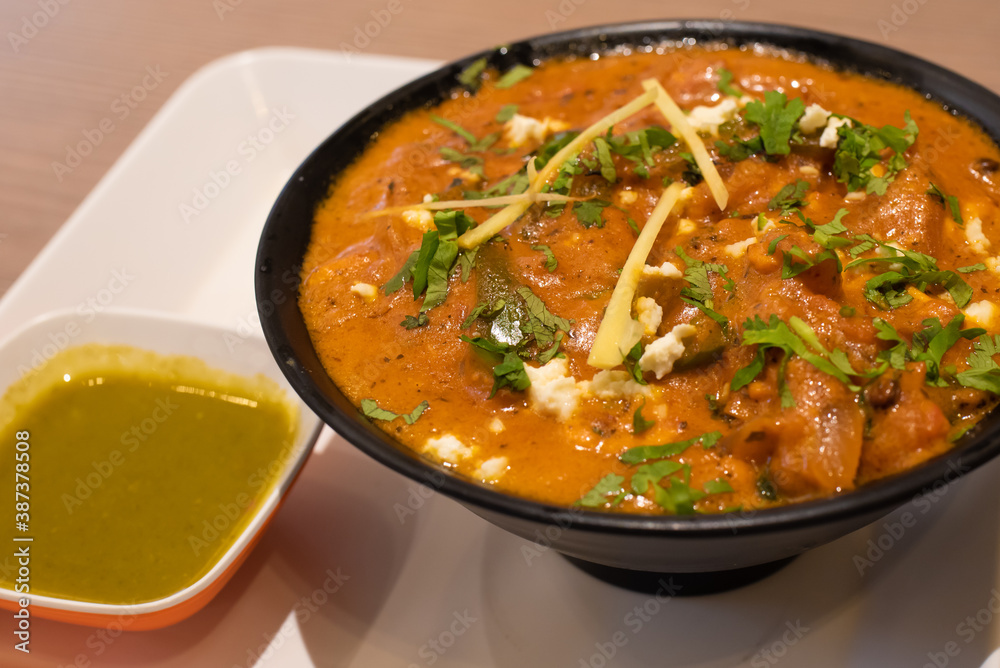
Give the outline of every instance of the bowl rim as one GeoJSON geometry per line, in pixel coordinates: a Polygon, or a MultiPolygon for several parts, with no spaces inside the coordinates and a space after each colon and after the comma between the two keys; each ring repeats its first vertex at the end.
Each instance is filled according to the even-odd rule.
{"type": "MultiPolygon", "coordinates": [[[[765,44],[803,55],[811,61],[893,82],[911,88],[942,104],[945,109],[978,125],[994,142],[1000,144],[1000,97],[981,85],[912,54],[862,40],[787,24],[694,19],[640,21],[597,25],[541,35],[469,55],[446,64],[398,88],[365,107],[326,138],[296,169],[277,199],[265,223],[257,255],[255,291],[263,334],[293,389],[337,433],[383,465],[476,509],[545,524],[571,525],[574,530],[623,535],[669,535],[673,538],[701,538],[769,533],[849,519],[895,507],[949,483],[1000,453],[1000,419],[985,419],[967,432],[952,449],[910,470],[872,482],[838,496],[737,513],[688,515],[641,515],[558,506],[502,492],[457,475],[409,450],[375,427],[358,411],[336,406],[320,385],[334,386],[320,364],[318,373],[299,359],[288,327],[303,328],[305,322],[273,308],[272,247],[287,228],[286,209],[298,196],[299,184],[312,176],[309,169],[330,149],[360,130],[378,128],[411,109],[423,106],[434,94],[459,88],[454,77],[472,62],[485,57],[493,67],[529,64],[542,57],[610,50],[620,45],[645,46],[692,38],[692,44],[765,44]]],[[[298,282],[294,285],[293,311],[302,320],[297,304],[298,282]]]]}
{"type": "MultiPolygon", "coordinates": [[[[103,603],[47,594],[21,593],[0,586],[0,607],[17,606],[20,599],[29,599],[33,615],[93,626],[103,625],[108,619],[135,618],[127,626],[134,630],[150,629],[174,623],[194,613],[209,602],[241,564],[273,518],[313,449],[324,423],[318,417],[306,410],[298,396],[290,393],[289,398],[300,410],[295,440],[269,491],[227,548],[210,561],[208,570],[192,583],[163,597],[136,603],[103,603]]],[[[76,331],[64,346],[51,344],[59,352],[92,343],[133,346],[163,356],[186,355],[202,360],[208,367],[246,376],[259,373],[284,386],[277,373],[254,370],[246,364],[257,352],[262,353],[266,342],[255,333],[242,338],[248,346],[241,355],[230,352],[228,365],[204,358],[203,353],[178,343],[180,332],[206,334],[222,348],[228,349],[225,336],[231,333],[226,328],[170,313],[128,307],[107,307],[88,320],[75,309],[67,308],[50,311],[31,319],[0,341],[0,359],[17,354],[17,347],[39,352],[45,363],[53,356],[47,353],[50,332],[76,331]],[[165,332],[174,332],[170,350],[145,343],[151,339],[166,339],[165,332]],[[101,332],[109,330],[125,332],[112,340],[101,332]]],[[[24,359],[24,368],[32,370],[38,368],[33,353],[30,360],[24,359]]],[[[17,378],[23,375],[12,366],[6,372],[17,378]]]]}

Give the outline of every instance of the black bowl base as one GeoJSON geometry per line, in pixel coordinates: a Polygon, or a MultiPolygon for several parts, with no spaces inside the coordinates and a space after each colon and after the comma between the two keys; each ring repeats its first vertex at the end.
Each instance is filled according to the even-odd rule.
{"type": "Polygon", "coordinates": [[[636,592],[664,596],[697,596],[724,592],[746,586],[772,575],[790,563],[795,557],[737,569],[723,571],[692,573],[663,573],[617,568],[562,555],[572,564],[581,570],[596,578],[613,585],[636,592]]]}

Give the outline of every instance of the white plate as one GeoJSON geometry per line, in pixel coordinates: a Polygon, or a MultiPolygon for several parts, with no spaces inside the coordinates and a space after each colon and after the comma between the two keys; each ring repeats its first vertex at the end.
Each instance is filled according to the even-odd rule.
{"type": "MultiPolygon", "coordinates": [[[[367,668],[410,666],[473,667],[544,666],[809,666],[980,666],[1000,643],[998,564],[1000,558],[1000,489],[992,481],[1000,472],[998,462],[904,508],[880,523],[803,556],[771,578],[738,591],[700,598],[664,600],[615,589],[578,571],[561,557],[496,529],[457,505],[383,468],[326,431],[283,508],[248,561],[214,601],[190,619],[166,630],[123,634],[118,627],[97,630],[34,619],[30,656],[15,651],[9,631],[0,637],[0,666],[352,666],[367,668]]],[[[180,88],[0,303],[0,339],[33,317],[55,308],[77,308],[81,314],[111,305],[165,311],[228,328],[236,341],[258,330],[251,287],[256,241],[271,202],[298,163],[335,127],[376,97],[436,66],[433,62],[270,48],[236,55],[207,66],[180,88]],[[240,173],[220,177],[231,160],[240,173]],[[208,204],[196,216],[181,207],[208,204]]]]}

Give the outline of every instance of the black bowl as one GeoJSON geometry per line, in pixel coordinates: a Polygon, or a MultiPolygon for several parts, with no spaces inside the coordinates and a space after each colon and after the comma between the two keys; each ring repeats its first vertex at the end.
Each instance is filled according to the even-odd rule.
{"type": "MultiPolygon", "coordinates": [[[[367,421],[327,376],[314,350],[297,305],[298,270],[309,240],[314,210],[326,195],[332,177],[347,166],[366,146],[372,134],[408,110],[443,100],[455,87],[456,75],[477,58],[485,57],[500,70],[554,56],[607,51],[621,45],[639,47],[690,39],[700,43],[723,41],[736,46],[757,43],[795,50],[834,66],[894,81],[921,92],[982,127],[996,141],[1000,142],[1000,98],[983,87],[938,66],[896,50],[840,36],[781,25],[692,20],[647,22],[595,27],[547,35],[470,56],[447,65],[400,88],[367,107],[322,143],[301,165],[280,194],[265,225],[257,255],[256,296],[264,335],[289,381],[306,403],[339,434],[381,463],[456,500],[497,526],[560,552],[606,575],[616,569],[652,572],[717,574],[690,579],[691,586],[682,593],[728,586],[773,570],[772,565],[861,528],[931,487],[948,482],[1000,453],[1000,419],[994,413],[963,437],[953,450],[913,470],[834,498],[742,514],[683,516],[638,516],[562,508],[508,495],[452,474],[419,457],[367,421]]],[[[643,587],[646,581],[633,578],[625,571],[624,583],[643,587]]]]}

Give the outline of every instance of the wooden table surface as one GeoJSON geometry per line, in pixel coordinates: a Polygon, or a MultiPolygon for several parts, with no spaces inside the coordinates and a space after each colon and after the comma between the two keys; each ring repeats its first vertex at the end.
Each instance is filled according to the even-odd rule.
{"type": "Polygon", "coordinates": [[[506,0],[496,3],[449,0],[138,0],[3,0],[0,4],[0,25],[5,38],[0,50],[0,292],[4,293],[166,100],[190,74],[212,60],[229,53],[262,46],[285,45],[443,59],[451,59],[493,45],[549,31],[610,22],[657,18],[699,18],[780,22],[840,33],[915,53],[1000,92],[1000,4],[995,0],[848,0],[821,3],[787,0],[702,0],[694,4],[648,0],[506,0]],[[68,150],[90,136],[93,152],[74,161],[68,150]],[[145,80],[148,93],[140,102],[128,94],[145,80]],[[99,125],[107,117],[114,119],[113,127],[99,125]]]}

